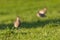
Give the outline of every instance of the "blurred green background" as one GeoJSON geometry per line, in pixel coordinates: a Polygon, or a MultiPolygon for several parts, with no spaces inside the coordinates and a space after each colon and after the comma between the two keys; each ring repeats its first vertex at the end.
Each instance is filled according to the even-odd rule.
{"type": "Polygon", "coordinates": [[[60,0],[0,0],[0,40],[60,40],[60,0]],[[42,18],[43,17],[38,18],[36,15],[38,10],[43,8],[46,7],[47,9],[46,17],[42,18]],[[16,29],[12,29],[13,26],[14,28],[13,23],[17,16],[20,16],[21,24],[21,25],[18,30],[16,29]]]}

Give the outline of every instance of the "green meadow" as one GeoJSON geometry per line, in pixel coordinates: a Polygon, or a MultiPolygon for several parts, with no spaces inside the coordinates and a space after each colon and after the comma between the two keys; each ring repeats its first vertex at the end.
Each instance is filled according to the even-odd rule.
{"type": "Polygon", "coordinates": [[[60,0],[0,0],[0,40],[60,40],[60,0]],[[36,15],[38,10],[43,8],[46,7],[47,9],[46,17],[37,17],[36,15]],[[14,27],[13,23],[17,16],[19,16],[21,21],[21,26],[17,29],[19,30],[15,29],[11,29],[14,27]]]}

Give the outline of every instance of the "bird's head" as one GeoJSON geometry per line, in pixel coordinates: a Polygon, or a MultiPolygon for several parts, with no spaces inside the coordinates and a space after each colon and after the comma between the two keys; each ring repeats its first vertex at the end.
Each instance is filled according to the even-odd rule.
{"type": "Polygon", "coordinates": [[[44,8],[44,11],[47,11],[47,8],[44,8]]]}
{"type": "Polygon", "coordinates": [[[18,15],[16,20],[19,21],[20,19],[20,17],[18,15]]]}

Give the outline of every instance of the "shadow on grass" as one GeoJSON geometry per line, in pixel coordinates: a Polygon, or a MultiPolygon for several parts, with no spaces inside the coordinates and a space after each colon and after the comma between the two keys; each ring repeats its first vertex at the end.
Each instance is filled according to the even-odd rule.
{"type": "MultiPolygon", "coordinates": [[[[22,22],[20,28],[33,28],[40,27],[44,27],[45,25],[53,23],[55,27],[56,26],[59,26],[56,24],[59,24],[60,26],[60,19],[53,19],[49,20],[41,21],[39,20],[35,22],[22,22]]],[[[0,23],[0,29],[6,29],[7,28],[12,29],[13,26],[14,28],[13,23],[6,24],[2,23],[1,25],[0,23]]]]}
{"type": "Polygon", "coordinates": [[[44,26],[49,24],[53,24],[53,26],[58,26],[59,23],[60,25],[60,19],[55,19],[51,20],[47,20],[43,21],[37,20],[39,21],[29,23],[27,22],[22,22],[21,28],[30,28],[35,27],[33,28],[40,27],[44,27],[44,26]]]}
{"type": "Polygon", "coordinates": [[[0,23],[0,29],[6,29],[7,28],[12,29],[13,25],[13,23],[7,24],[2,23],[1,25],[0,23]]]}

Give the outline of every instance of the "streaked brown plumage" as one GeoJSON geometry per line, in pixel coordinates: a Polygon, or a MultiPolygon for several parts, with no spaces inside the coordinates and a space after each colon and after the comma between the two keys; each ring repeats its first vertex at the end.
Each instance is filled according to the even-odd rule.
{"type": "Polygon", "coordinates": [[[14,27],[17,28],[21,25],[21,22],[19,17],[17,15],[16,21],[14,23],[14,27]]]}
{"type": "Polygon", "coordinates": [[[38,11],[37,16],[40,17],[41,16],[42,17],[46,14],[47,10],[47,8],[45,8],[43,9],[38,11]]]}

